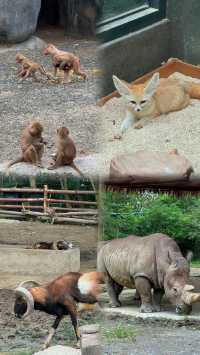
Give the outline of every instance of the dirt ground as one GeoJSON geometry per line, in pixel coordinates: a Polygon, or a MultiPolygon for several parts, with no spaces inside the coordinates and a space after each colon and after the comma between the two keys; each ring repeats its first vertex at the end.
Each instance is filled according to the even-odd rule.
{"type": "MultiPolygon", "coordinates": [[[[101,312],[94,313],[85,313],[80,320],[80,325],[91,323],[100,323],[103,340],[103,354],[108,355],[118,354],[123,355],[173,355],[177,354],[188,355],[198,355],[199,351],[200,331],[198,326],[182,327],[181,328],[175,325],[165,324],[159,322],[151,323],[146,322],[142,323],[134,320],[122,319],[113,315],[108,317],[101,312]]],[[[39,312],[35,312],[25,320],[19,320],[14,318],[13,311],[14,295],[12,291],[4,290],[0,290],[0,354],[31,355],[35,351],[40,349],[44,341],[53,322],[53,317],[39,312]]],[[[76,342],[74,336],[70,320],[66,318],[59,327],[52,344],[66,345],[75,346],[76,342]]]]}
{"type": "MultiPolygon", "coordinates": [[[[200,100],[191,100],[191,104],[183,110],[159,116],[157,119],[152,119],[148,118],[140,120],[140,122],[144,127],[140,129],[135,129],[132,127],[126,132],[121,140],[114,140],[113,136],[119,131],[120,125],[123,120],[125,109],[125,105],[122,98],[113,98],[104,105],[101,109],[102,125],[101,127],[102,137],[104,137],[104,144],[101,145],[102,149],[102,153],[104,160],[102,168],[105,174],[109,173],[110,160],[116,155],[145,149],[150,150],[167,152],[175,148],[177,148],[180,153],[190,160],[194,169],[194,175],[200,175],[200,162],[199,158],[200,154],[199,142],[200,128],[199,122],[200,112],[200,100]]],[[[191,78],[186,78],[186,80],[191,80],[191,78]]],[[[199,83],[198,79],[194,80],[199,83]]]]}
{"type": "MultiPolygon", "coordinates": [[[[98,141],[96,133],[99,127],[98,110],[96,106],[97,96],[97,89],[100,78],[98,73],[99,65],[97,57],[97,44],[94,40],[88,39],[69,38],[64,36],[58,31],[44,30],[36,34],[41,38],[47,42],[52,42],[61,49],[73,52],[80,57],[82,68],[86,71],[88,78],[85,82],[79,79],[69,85],[47,83],[45,77],[42,83],[36,83],[29,79],[22,83],[19,83],[16,77],[17,67],[15,60],[16,51],[0,51],[0,104],[1,108],[0,119],[0,141],[1,161],[15,158],[19,153],[19,141],[22,130],[31,119],[38,119],[44,124],[44,135],[48,142],[44,156],[44,162],[48,162],[50,154],[54,152],[54,147],[55,135],[57,127],[64,125],[68,127],[75,142],[79,153],[82,151],[86,154],[97,152],[99,151],[98,141]]],[[[42,55],[42,50],[33,51],[25,50],[22,53],[43,65],[48,71],[52,71],[51,57],[42,55]]]]}

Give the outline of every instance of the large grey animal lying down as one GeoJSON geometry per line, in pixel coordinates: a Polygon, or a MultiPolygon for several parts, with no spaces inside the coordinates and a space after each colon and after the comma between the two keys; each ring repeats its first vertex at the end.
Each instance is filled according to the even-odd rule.
{"type": "Polygon", "coordinates": [[[98,255],[98,271],[103,272],[105,277],[107,287],[112,307],[120,307],[119,296],[124,287],[132,288],[136,289],[141,299],[141,312],[151,312],[160,311],[161,300],[164,293],[170,302],[176,306],[176,312],[180,314],[183,313],[189,314],[192,309],[192,304],[200,300],[200,293],[195,293],[191,291],[195,288],[188,284],[190,267],[191,253],[188,254],[187,258],[184,258],[176,242],[168,236],[160,233],[155,234],[143,237],[131,236],[124,238],[113,240],[102,247],[98,255]],[[154,291],[152,296],[152,287],[154,291]]]}

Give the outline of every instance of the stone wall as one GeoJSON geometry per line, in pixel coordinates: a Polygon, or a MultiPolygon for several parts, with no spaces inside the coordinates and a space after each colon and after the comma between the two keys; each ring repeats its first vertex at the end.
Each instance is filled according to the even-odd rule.
{"type": "Polygon", "coordinates": [[[7,0],[0,0],[0,42],[7,43],[15,43],[24,41],[30,37],[35,31],[37,26],[37,23],[41,5],[41,0],[36,0],[32,1],[28,0],[17,0],[13,1],[7,0]]]}

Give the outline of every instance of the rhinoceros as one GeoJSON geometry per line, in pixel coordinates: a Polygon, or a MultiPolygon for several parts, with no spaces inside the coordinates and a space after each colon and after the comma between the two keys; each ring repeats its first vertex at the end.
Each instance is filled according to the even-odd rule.
{"type": "Polygon", "coordinates": [[[117,307],[121,306],[119,296],[124,287],[136,289],[136,293],[141,297],[141,312],[151,312],[160,311],[161,300],[164,293],[170,302],[176,306],[176,312],[180,314],[183,313],[189,314],[192,309],[192,303],[196,302],[200,300],[200,293],[190,292],[195,288],[191,285],[188,285],[190,267],[191,253],[185,258],[182,254],[178,245],[173,239],[166,235],[158,233],[143,237],[131,235],[125,238],[116,239],[109,242],[102,247],[98,255],[98,271],[103,272],[110,300],[113,307],[117,307]],[[154,290],[152,295],[152,289],[154,290]]]}

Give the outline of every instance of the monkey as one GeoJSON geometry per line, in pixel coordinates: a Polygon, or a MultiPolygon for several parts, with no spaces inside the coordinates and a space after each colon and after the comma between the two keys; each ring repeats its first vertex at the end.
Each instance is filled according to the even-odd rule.
{"type": "Polygon", "coordinates": [[[76,171],[80,174],[79,175],[85,178],[84,174],[80,171],[78,167],[75,165],[74,160],[76,156],[76,148],[74,143],[72,139],[69,135],[69,129],[65,127],[60,127],[62,128],[57,129],[57,135],[56,146],[57,150],[55,156],[53,157],[54,161],[50,167],[47,168],[50,169],[55,169],[61,166],[66,166],[64,165],[70,166],[76,171]]]}
{"type": "Polygon", "coordinates": [[[37,121],[32,121],[24,130],[22,134],[21,141],[21,149],[22,153],[21,157],[20,157],[14,161],[12,161],[8,164],[7,168],[8,168],[17,163],[21,162],[25,162],[34,164],[39,167],[42,167],[41,161],[44,150],[44,145],[48,144],[47,143],[42,137],[43,127],[41,123],[37,121]]]}
{"type": "Polygon", "coordinates": [[[51,55],[54,68],[54,75],[56,78],[58,69],[63,70],[64,72],[64,79],[63,83],[69,83],[70,81],[69,74],[70,76],[70,71],[73,71],[77,75],[81,76],[85,81],[86,77],[86,73],[81,70],[80,65],[80,59],[72,53],[64,51],[58,49],[52,44],[48,44],[48,46],[43,50],[44,55],[51,55]]]}
{"type": "Polygon", "coordinates": [[[37,78],[36,73],[37,72],[39,72],[44,75],[50,80],[54,80],[54,78],[52,74],[46,72],[46,71],[42,65],[33,62],[26,57],[20,53],[19,52],[16,56],[16,62],[21,65],[21,67],[18,73],[18,77],[20,77],[20,81],[22,81],[29,77],[31,77],[37,82],[41,81],[37,78]]]}

